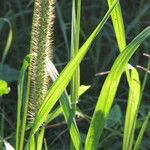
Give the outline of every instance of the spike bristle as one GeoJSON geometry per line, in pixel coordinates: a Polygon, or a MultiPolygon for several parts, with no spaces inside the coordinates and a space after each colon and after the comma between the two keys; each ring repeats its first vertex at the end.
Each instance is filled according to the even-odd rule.
{"type": "Polygon", "coordinates": [[[30,86],[30,95],[29,100],[30,104],[29,113],[34,117],[45,97],[49,87],[50,79],[48,76],[46,69],[46,59],[47,55],[51,60],[53,56],[53,29],[55,13],[55,5],[56,1],[54,0],[35,0],[34,7],[33,21],[31,37],[31,45],[30,52],[35,54],[32,59],[31,62],[29,70],[30,86]]]}

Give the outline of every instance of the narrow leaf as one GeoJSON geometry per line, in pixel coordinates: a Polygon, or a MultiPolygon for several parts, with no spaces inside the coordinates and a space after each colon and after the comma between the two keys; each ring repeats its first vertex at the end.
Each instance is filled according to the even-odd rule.
{"type": "MultiPolygon", "coordinates": [[[[55,115],[54,113],[52,117],[51,115],[51,118],[57,115],[59,115],[59,113],[63,112],[65,119],[66,122],[68,126],[72,140],[73,143],[77,150],[78,149],[83,149],[82,146],[81,142],[81,138],[75,121],[75,115],[74,117],[72,109],[70,99],[68,95],[66,89],[61,96],[59,100],[60,102],[61,108],[59,108],[55,111],[55,115]]],[[[58,72],[53,64],[49,59],[48,57],[47,59],[47,69],[50,76],[53,81],[54,82],[57,78],[59,74],[58,73],[58,72]]]]}
{"type": "Polygon", "coordinates": [[[137,139],[134,147],[133,150],[138,150],[143,137],[144,133],[145,130],[149,121],[150,115],[150,111],[149,111],[143,124],[137,139]]]}
{"type": "MultiPolygon", "coordinates": [[[[111,16],[116,36],[119,49],[121,51],[125,49],[126,45],[125,31],[124,26],[122,14],[121,9],[121,8],[119,1],[112,13],[111,16]]],[[[137,92],[137,96],[134,96],[133,90],[133,88],[136,88],[136,91],[139,92],[141,91],[137,91],[140,89],[140,84],[136,87],[132,87],[135,85],[131,83],[134,83],[135,81],[139,81],[138,73],[135,68],[134,68],[130,65],[129,64],[127,68],[126,66],[126,74],[129,86],[129,93],[132,94],[133,94],[133,96],[129,96],[128,100],[129,102],[133,101],[133,98],[134,97],[134,100],[134,101],[139,102],[140,100],[138,95],[140,94],[138,93],[137,92]],[[129,68],[131,68],[131,75],[134,75],[134,78],[130,77],[129,68]]],[[[129,144],[131,146],[133,143],[134,134],[131,134],[133,135],[128,137],[126,136],[130,135],[131,131],[130,128],[128,131],[127,125],[127,123],[129,127],[134,126],[133,123],[135,123],[135,122],[127,120],[126,119],[124,131],[123,146],[123,150],[126,147],[128,147],[127,149],[129,150],[129,144]],[[126,141],[131,141],[127,143],[126,142],[126,141]],[[129,133],[126,133],[127,132],[129,133]]],[[[130,105],[131,103],[128,103],[127,109],[129,112],[127,112],[127,114],[129,113],[130,115],[130,105]]],[[[109,7],[110,5],[114,0],[108,0],[109,7]]],[[[133,132],[131,133],[134,133],[134,129],[136,128],[133,128],[132,130],[133,132]]]]}
{"type": "Polygon", "coordinates": [[[5,47],[3,51],[3,53],[1,63],[3,64],[9,51],[12,41],[13,35],[11,22],[7,19],[5,18],[0,18],[0,21],[2,21],[6,22],[9,26],[9,32],[5,47]]]}
{"type": "Polygon", "coordinates": [[[23,64],[20,71],[18,82],[18,97],[17,112],[17,120],[16,135],[16,150],[18,150],[19,146],[20,137],[21,123],[21,115],[23,99],[23,90],[24,86],[25,74],[29,65],[29,60],[31,56],[29,55],[27,55],[24,60],[23,63],[23,64]]]}
{"type": "Polygon", "coordinates": [[[44,137],[45,127],[42,127],[38,135],[37,144],[37,150],[42,150],[43,140],[44,142],[44,137]]]}
{"type": "Polygon", "coordinates": [[[123,150],[130,150],[132,149],[134,134],[136,121],[138,109],[139,109],[140,99],[140,88],[141,90],[140,84],[138,72],[137,73],[136,69],[132,68],[131,75],[130,87],[129,94],[128,103],[126,112],[125,123],[123,139],[124,139],[123,142],[123,150]]]}
{"type": "MultiPolygon", "coordinates": [[[[126,48],[126,43],[125,34],[124,25],[122,15],[120,4],[120,2],[118,2],[111,14],[111,17],[113,24],[116,36],[117,41],[119,48],[120,51],[124,50],[125,46],[126,48]]],[[[111,6],[114,1],[115,0],[107,0],[108,2],[109,7],[111,6]]]]}
{"type": "Polygon", "coordinates": [[[148,27],[142,31],[123,51],[117,58],[112,67],[110,72],[105,81],[103,86],[99,97],[96,106],[89,129],[86,140],[85,147],[86,150],[96,149],[98,144],[99,139],[101,135],[107,118],[115,96],[120,79],[122,74],[125,69],[125,67],[127,64],[129,60],[140,45],[140,44],[150,36],[150,27],[148,27]]]}

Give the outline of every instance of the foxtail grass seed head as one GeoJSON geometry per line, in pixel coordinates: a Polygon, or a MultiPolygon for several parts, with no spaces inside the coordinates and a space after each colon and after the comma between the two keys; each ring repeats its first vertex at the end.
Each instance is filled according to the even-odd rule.
{"type": "Polygon", "coordinates": [[[47,72],[46,67],[46,57],[49,57],[51,60],[53,56],[53,35],[55,12],[55,6],[56,0],[35,0],[34,5],[34,10],[32,27],[31,38],[31,43],[30,52],[34,54],[32,58],[31,63],[29,69],[30,89],[30,93],[29,102],[30,102],[29,109],[29,120],[33,121],[35,114],[36,114],[44,99],[47,93],[48,89],[50,85],[50,79],[47,72]]]}

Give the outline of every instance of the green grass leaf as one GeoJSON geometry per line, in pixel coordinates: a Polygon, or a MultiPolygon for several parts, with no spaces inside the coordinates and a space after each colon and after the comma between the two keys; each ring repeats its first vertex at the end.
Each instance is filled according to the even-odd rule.
{"type": "MultiPolygon", "coordinates": [[[[111,12],[115,6],[117,2],[118,1],[115,1],[112,6],[108,11],[102,20],[98,25],[91,35],[90,36],[85,43],[80,49],[76,56],[72,59],[61,73],[60,75],[55,82],[51,87],[49,90],[44,102],[42,104],[39,110],[36,115],[32,130],[30,136],[31,137],[39,128],[46,119],[48,114],[54,106],[57,101],[58,100],[65,89],[71,78],[76,69],[80,63],[87,52],[91,44],[95,38],[102,28],[109,17],[111,12]]],[[[80,149],[80,145],[76,145],[77,149],[80,149]]]]}
{"type": "Polygon", "coordinates": [[[23,91],[25,79],[25,74],[29,65],[30,60],[31,56],[32,55],[27,55],[24,60],[23,63],[23,64],[20,71],[18,82],[18,96],[17,111],[17,120],[16,135],[16,150],[18,150],[21,145],[23,148],[23,143],[20,143],[20,141],[23,142],[24,140],[25,128],[26,124],[25,126],[26,122],[26,115],[24,110],[28,108],[24,107],[23,108],[22,105],[24,106],[23,103],[23,91]],[[21,112],[25,113],[23,115],[23,119],[20,117],[22,116],[21,112]]]}
{"type": "MultiPolygon", "coordinates": [[[[136,102],[139,103],[140,99],[139,97],[140,93],[140,87],[139,77],[138,73],[135,68],[134,68],[130,65],[129,64],[127,68],[126,66],[126,74],[129,86],[129,93],[133,96],[129,96],[128,101],[127,112],[128,116],[126,116],[126,118],[130,117],[131,109],[133,107],[132,102],[134,98],[135,103],[136,102]],[[136,80],[139,84],[138,86],[135,86],[136,82],[135,82],[136,80]],[[136,92],[137,92],[135,96],[135,94],[133,91],[134,87],[136,92]],[[131,68],[131,75],[130,77],[129,68],[131,68]]],[[[113,24],[113,25],[115,32],[118,45],[120,51],[122,51],[125,49],[126,45],[125,31],[124,26],[123,20],[120,3],[118,3],[115,8],[112,12],[111,16],[113,24]]],[[[136,121],[136,116],[134,116],[135,118],[132,118],[130,122],[127,118],[125,122],[124,134],[123,141],[123,149],[127,149],[127,150],[131,149],[133,143],[134,133],[135,128],[133,126],[134,126],[135,122],[134,123],[133,119],[136,121]],[[133,127],[132,130],[131,127],[133,127]]],[[[114,0],[108,0],[109,7],[110,5],[114,0]]],[[[139,106],[135,105],[134,110],[136,110],[137,112],[138,107],[139,106]]],[[[136,113],[132,114],[135,115],[136,113]]]]}
{"type": "Polygon", "coordinates": [[[150,117],[150,111],[149,111],[146,117],[144,122],[143,123],[142,127],[139,134],[134,147],[133,150],[138,150],[143,137],[144,133],[145,130],[149,121],[150,117]]]}
{"type": "Polygon", "coordinates": [[[140,92],[141,88],[140,83],[138,72],[137,73],[136,69],[132,68],[131,75],[130,88],[129,92],[128,103],[126,112],[125,123],[123,139],[124,139],[123,142],[123,150],[131,150],[133,145],[134,134],[137,117],[137,113],[139,108],[140,100],[140,92]]]}
{"type": "Polygon", "coordinates": [[[140,45],[140,44],[150,36],[150,27],[148,27],[145,29],[131,42],[130,43],[117,58],[112,67],[110,72],[105,81],[103,86],[99,97],[96,106],[91,123],[89,129],[86,140],[85,147],[86,150],[96,149],[98,144],[99,139],[101,135],[107,118],[115,96],[120,79],[122,74],[125,69],[125,67],[127,64],[129,60],[140,45]]]}
{"type": "Polygon", "coordinates": [[[9,30],[8,36],[5,47],[3,51],[3,53],[1,63],[3,64],[6,59],[6,57],[8,53],[12,42],[13,36],[12,27],[11,23],[8,19],[4,18],[0,18],[0,21],[2,21],[6,22],[9,26],[10,29],[9,30]]]}
{"type": "MultiPolygon", "coordinates": [[[[72,20],[71,37],[71,57],[70,55],[71,59],[73,57],[78,53],[79,49],[80,30],[80,25],[81,9],[81,0],[72,0],[72,20]],[[76,6],[77,3],[77,8],[76,6]],[[77,15],[76,13],[77,10],[77,15]]],[[[80,66],[78,66],[72,77],[71,84],[71,99],[72,103],[73,115],[75,115],[76,107],[76,102],[78,99],[78,97],[79,93],[78,95],[80,84],[80,66]]]]}
{"type": "MultiPolygon", "coordinates": [[[[122,15],[120,4],[120,2],[118,2],[111,14],[111,18],[113,23],[114,29],[116,36],[117,41],[119,48],[120,51],[123,51],[126,46],[126,42],[125,35],[124,25],[122,15]]],[[[115,0],[107,0],[108,2],[109,7],[111,6],[114,1],[115,0]]]]}
{"type": "MultiPolygon", "coordinates": [[[[63,112],[65,120],[68,126],[70,133],[72,141],[74,145],[77,149],[79,148],[78,145],[80,145],[80,149],[84,149],[82,147],[80,134],[79,133],[78,128],[76,124],[75,117],[73,114],[73,111],[71,105],[70,97],[68,95],[66,89],[62,94],[59,100],[61,106],[59,109],[59,106],[55,112],[54,110],[54,112],[50,117],[48,114],[48,120],[53,119],[53,117],[57,117],[59,114],[63,112]]],[[[54,82],[57,78],[59,74],[58,73],[58,72],[53,64],[49,59],[48,57],[47,59],[47,69],[50,76],[53,81],[54,82]]]]}
{"type": "Polygon", "coordinates": [[[44,137],[45,127],[42,127],[39,133],[38,132],[37,145],[37,150],[42,150],[43,140],[44,142],[44,137]]]}

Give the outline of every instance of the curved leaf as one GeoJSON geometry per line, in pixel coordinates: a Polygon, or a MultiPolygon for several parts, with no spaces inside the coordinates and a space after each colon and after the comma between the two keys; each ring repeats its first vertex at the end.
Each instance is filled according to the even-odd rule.
{"type": "MultiPolygon", "coordinates": [[[[30,136],[31,138],[39,128],[46,119],[48,114],[51,110],[57,101],[58,100],[65,89],[71,78],[76,69],[82,60],[86,53],[87,53],[88,49],[93,41],[104,25],[109,17],[111,12],[115,6],[117,2],[117,0],[113,3],[113,4],[111,8],[108,11],[102,20],[98,25],[94,31],[90,36],[85,43],[80,49],[76,56],[70,61],[66,67],[61,73],[60,75],[55,82],[51,87],[44,101],[36,115],[32,130],[30,136]]],[[[80,149],[80,143],[78,140],[76,144],[75,143],[76,149],[80,149]]]]}
{"type": "Polygon", "coordinates": [[[86,150],[91,150],[91,149],[95,150],[98,144],[99,139],[101,135],[107,118],[114,99],[117,89],[121,76],[129,60],[140,45],[142,42],[150,36],[150,27],[148,27],[142,31],[123,51],[117,58],[113,65],[111,70],[105,81],[100,94],[93,116],[92,120],[90,124],[89,130],[87,135],[85,147],[86,150]]]}

